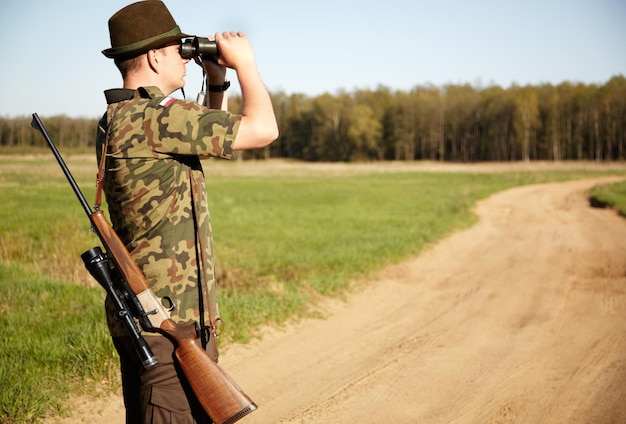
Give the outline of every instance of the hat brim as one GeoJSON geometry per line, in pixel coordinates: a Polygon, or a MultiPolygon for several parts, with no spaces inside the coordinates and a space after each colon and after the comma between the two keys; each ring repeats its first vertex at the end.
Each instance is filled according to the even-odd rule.
{"type": "Polygon", "coordinates": [[[137,56],[150,50],[156,48],[172,43],[178,42],[182,39],[192,37],[192,36],[181,32],[178,26],[167,33],[158,35],[147,40],[143,40],[140,42],[129,45],[113,48],[109,48],[102,51],[103,54],[108,58],[129,58],[137,56]]]}

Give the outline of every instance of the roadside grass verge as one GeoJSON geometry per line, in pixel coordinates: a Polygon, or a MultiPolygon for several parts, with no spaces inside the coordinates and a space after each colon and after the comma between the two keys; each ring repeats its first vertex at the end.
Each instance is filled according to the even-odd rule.
{"type": "Polygon", "coordinates": [[[592,205],[600,207],[610,207],[618,211],[619,214],[626,217],[626,181],[622,181],[617,183],[595,186],[590,192],[590,200],[592,205]]]}
{"type": "MultiPolygon", "coordinates": [[[[209,164],[206,170],[218,274],[220,306],[227,327],[219,342],[223,345],[250,341],[262,325],[278,326],[315,313],[315,303],[325,297],[346,296],[354,280],[365,280],[376,270],[414,255],[451,232],[471,226],[476,221],[471,209],[477,200],[512,186],[604,175],[626,175],[625,171],[559,171],[490,173],[356,172],[349,166],[342,172],[304,172],[288,173],[258,171],[252,174],[238,173],[233,165],[209,164]]],[[[34,422],[46,414],[63,414],[63,403],[71,393],[91,387],[117,387],[117,358],[107,333],[102,304],[105,292],[90,279],[82,264],[79,254],[100,243],[89,229],[89,222],[54,159],[40,158],[25,160],[0,158],[0,296],[0,323],[10,330],[3,334],[3,352],[0,357],[0,423],[34,422]]],[[[96,167],[93,158],[78,157],[65,159],[89,201],[93,198],[96,167]]]]}

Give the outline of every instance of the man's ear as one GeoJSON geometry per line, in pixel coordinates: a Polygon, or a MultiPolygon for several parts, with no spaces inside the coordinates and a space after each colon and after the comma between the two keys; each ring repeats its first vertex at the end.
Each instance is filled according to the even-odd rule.
{"type": "Polygon", "coordinates": [[[152,49],[147,52],[147,57],[148,63],[150,67],[155,73],[159,73],[159,53],[157,49],[152,49]]]}

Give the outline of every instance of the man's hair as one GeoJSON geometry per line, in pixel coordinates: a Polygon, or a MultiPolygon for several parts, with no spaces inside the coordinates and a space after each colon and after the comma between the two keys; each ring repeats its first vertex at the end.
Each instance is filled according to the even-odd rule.
{"type": "Polygon", "coordinates": [[[141,55],[126,59],[115,58],[114,61],[115,64],[119,70],[122,76],[122,78],[126,78],[129,72],[139,69],[142,61],[145,54],[141,54],[141,55]]]}
{"type": "MultiPolygon", "coordinates": [[[[134,57],[127,59],[114,58],[114,62],[117,67],[122,74],[122,78],[126,78],[129,72],[138,69],[141,65],[143,58],[147,53],[145,53],[134,57]]],[[[164,55],[167,55],[167,52],[166,48],[172,44],[166,45],[155,49],[162,51],[164,55]]]]}

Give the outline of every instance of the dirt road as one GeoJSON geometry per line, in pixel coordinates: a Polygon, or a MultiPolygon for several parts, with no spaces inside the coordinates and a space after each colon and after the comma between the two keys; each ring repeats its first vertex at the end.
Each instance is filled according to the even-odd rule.
{"type": "MultiPolygon", "coordinates": [[[[260,407],[240,423],[626,423],[626,221],[613,211],[589,208],[584,191],[608,178],[515,188],[480,202],[476,209],[481,221],[471,229],[451,236],[418,257],[383,271],[376,282],[350,296],[348,301],[325,304],[326,319],[307,320],[282,330],[270,330],[263,339],[246,346],[234,346],[222,352],[221,364],[260,407]]],[[[63,423],[123,423],[120,398],[112,398],[99,405],[83,404],[84,413],[63,423]]]]}

